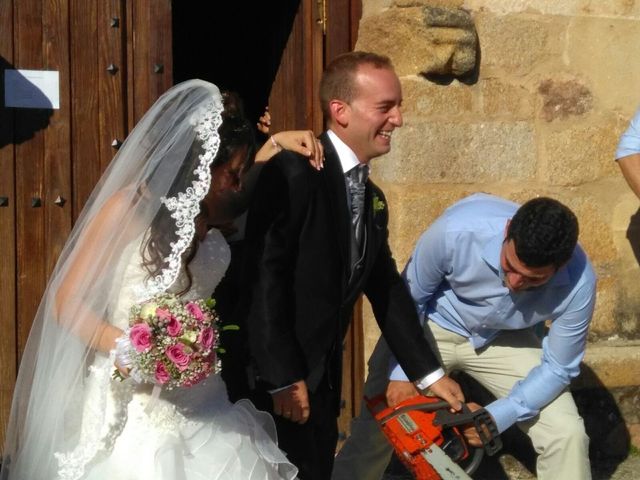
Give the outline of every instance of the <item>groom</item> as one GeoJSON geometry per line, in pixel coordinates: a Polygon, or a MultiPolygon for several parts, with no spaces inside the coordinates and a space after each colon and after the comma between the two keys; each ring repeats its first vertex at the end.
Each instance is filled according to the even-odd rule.
{"type": "MultiPolygon", "coordinates": [[[[321,103],[329,130],[321,135],[325,156],[324,170],[317,171],[310,166],[307,158],[283,150],[265,166],[259,179],[250,209],[245,239],[244,296],[236,319],[248,337],[250,398],[260,408],[273,413],[277,428],[279,445],[298,468],[302,480],[330,478],[337,440],[337,419],[340,403],[342,347],[356,299],[363,292],[367,295],[383,335],[408,376],[421,389],[429,389],[458,409],[463,397],[458,385],[445,375],[423,335],[413,302],[397,270],[388,245],[388,210],[383,192],[367,178],[369,160],[389,152],[392,132],[402,125],[400,83],[388,58],[365,52],[352,52],[336,58],[324,72],[320,88],[321,103]]],[[[230,396],[234,400],[243,395],[241,381],[227,378],[230,396]]]]}

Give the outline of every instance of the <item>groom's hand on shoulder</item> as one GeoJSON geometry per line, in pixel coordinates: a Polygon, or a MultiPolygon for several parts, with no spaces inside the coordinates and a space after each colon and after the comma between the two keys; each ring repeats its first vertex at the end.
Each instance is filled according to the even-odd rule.
{"type": "Polygon", "coordinates": [[[281,416],[293,422],[303,424],[308,420],[310,413],[310,409],[308,393],[305,381],[301,380],[286,388],[272,393],[273,405],[274,414],[281,416]]]}

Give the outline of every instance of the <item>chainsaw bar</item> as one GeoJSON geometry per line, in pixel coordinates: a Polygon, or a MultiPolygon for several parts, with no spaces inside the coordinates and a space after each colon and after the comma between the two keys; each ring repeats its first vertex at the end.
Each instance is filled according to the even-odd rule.
{"type": "Polygon", "coordinates": [[[471,480],[471,478],[457,463],[453,462],[441,448],[434,443],[420,453],[433,468],[443,480],[471,480]]]}

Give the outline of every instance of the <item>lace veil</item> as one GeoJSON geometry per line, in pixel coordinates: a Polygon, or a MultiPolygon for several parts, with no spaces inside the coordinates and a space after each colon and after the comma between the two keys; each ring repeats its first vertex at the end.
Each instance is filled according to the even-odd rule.
{"type": "Polygon", "coordinates": [[[161,236],[149,239],[154,245],[161,240],[165,248],[157,248],[154,273],[146,284],[140,286],[140,299],[167,290],[183,271],[182,260],[189,251],[195,231],[195,219],[211,182],[211,165],[218,151],[220,141],[218,133],[224,104],[217,86],[199,80],[191,80],[172,87],[156,102],[135,127],[114,158],[94,190],[67,241],[51,277],[38,310],[22,359],[14,394],[0,479],[56,479],[57,463],[54,453],[73,450],[78,443],[82,426],[78,409],[82,409],[87,387],[87,371],[98,355],[108,355],[94,350],[110,321],[121,282],[116,269],[132,251],[127,246],[148,234],[151,224],[161,225],[161,236]]]}

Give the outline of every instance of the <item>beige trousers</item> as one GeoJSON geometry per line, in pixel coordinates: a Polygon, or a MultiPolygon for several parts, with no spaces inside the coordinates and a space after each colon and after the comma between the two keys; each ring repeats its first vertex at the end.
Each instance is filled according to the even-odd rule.
{"type": "MultiPolygon", "coordinates": [[[[448,331],[430,321],[425,323],[425,335],[430,342],[435,342],[443,365],[447,371],[462,370],[474,378],[498,398],[506,396],[516,382],[524,378],[532,368],[539,365],[542,353],[539,340],[530,330],[505,331],[488,346],[480,350],[474,350],[467,338],[448,331]]],[[[564,392],[543,409],[537,417],[517,424],[531,439],[538,456],[537,463],[537,474],[539,479],[588,480],[591,476],[588,454],[588,438],[572,397],[568,390],[564,392]]],[[[332,476],[332,480],[372,480],[381,478],[390,459],[392,450],[375,421],[363,403],[360,416],[351,421],[351,434],[337,456],[332,476]]],[[[387,376],[390,353],[385,341],[380,339],[369,361],[369,373],[364,390],[364,396],[373,397],[385,391],[388,380],[387,376]]]]}

